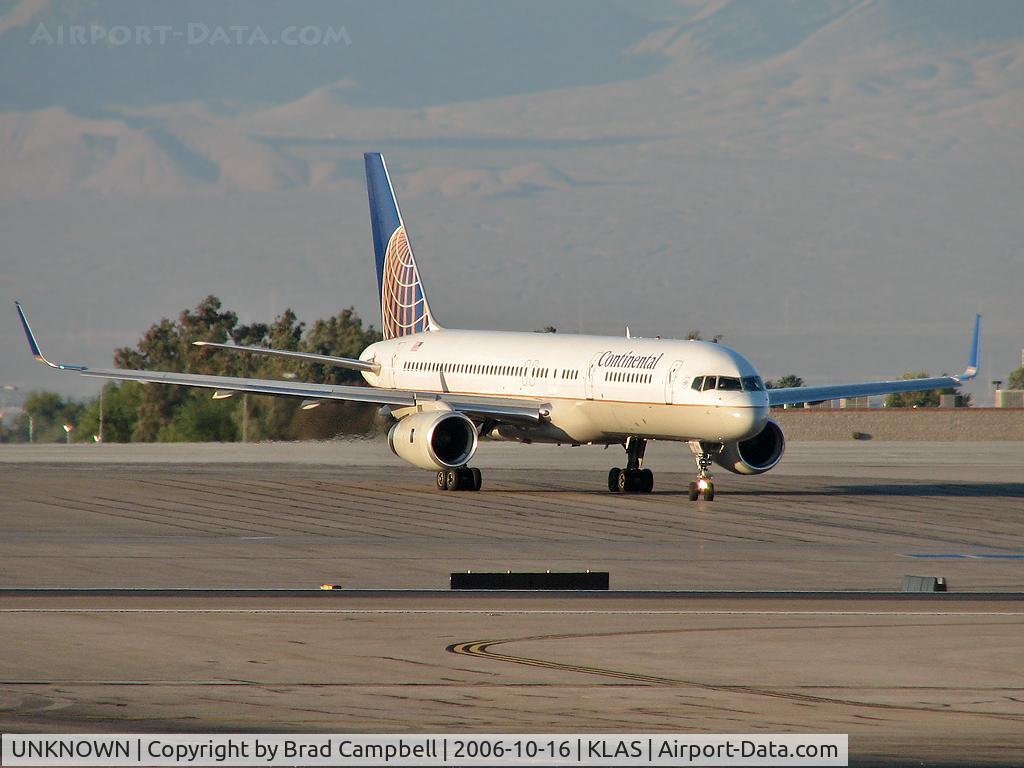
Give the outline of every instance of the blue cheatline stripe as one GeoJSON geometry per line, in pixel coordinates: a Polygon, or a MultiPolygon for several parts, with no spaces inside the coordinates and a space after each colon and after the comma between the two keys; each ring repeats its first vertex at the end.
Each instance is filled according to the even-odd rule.
{"type": "Polygon", "coordinates": [[[921,559],[995,559],[1024,560],[1024,553],[1015,554],[993,553],[911,553],[905,556],[921,559]]]}

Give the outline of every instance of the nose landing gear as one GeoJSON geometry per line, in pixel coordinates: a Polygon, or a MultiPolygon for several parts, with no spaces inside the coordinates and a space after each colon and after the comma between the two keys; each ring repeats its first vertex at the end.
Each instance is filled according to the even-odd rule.
{"type": "Polygon", "coordinates": [[[696,480],[689,483],[689,501],[695,501],[702,495],[704,500],[709,502],[714,499],[715,491],[713,480],[709,472],[712,462],[711,454],[705,450],[704,445],[699,441],[691,441],[689,445],[696,461],[698,469],[698,476],[696,480]]]}
{"type": "Polygon", "coordinates": [[[624,444],[627,454],[627,467],[623,469],[616,467],[610,470],[608,476],[608,489],[612,492],[632,493],[636,492],[649,493],[653,490],[654,482],[653,471],[642,467],[647,440],[630,435],[626,440],[624,444]]]}

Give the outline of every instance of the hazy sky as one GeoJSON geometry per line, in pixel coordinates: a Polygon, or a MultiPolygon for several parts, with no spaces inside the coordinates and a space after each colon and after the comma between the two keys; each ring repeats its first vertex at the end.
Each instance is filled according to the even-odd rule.
{"type": "Polygon", "coordinates": [[[69,361],[108,366],[114,347],[134,343],[150,324],[216,293],[246,321],[269,319],[289,305],[307,322],[350,305],[378,325],[361,153],[382,148],[387,156],[434,309],[446,325],[527,330],[551,324],[565,331],[682,335],[693,329],[722,334],[771,378],[792,371],[815,383],[893,376],[908,368],[950,372],[963,365],[973,313],[985,313],[985,369],[973,390],[984,403],[989,383],[1018,365],[1024,340],[1022,187],[1024,119],[1024,4],[1017,2],[591,2],[75,2],[0,2],[0,300],[0,383],[85,394],[97,392],[98,383],[46,371],[27,356],[12,300],[24,300],[48,354],[69,361]]]}

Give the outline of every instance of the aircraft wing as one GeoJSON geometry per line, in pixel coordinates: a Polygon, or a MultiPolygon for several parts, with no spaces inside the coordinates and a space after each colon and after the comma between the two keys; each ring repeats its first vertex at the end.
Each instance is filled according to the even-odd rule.
{"type": "Polygon", "coordinates": [[[963,373],[956,376],[950,376],[830,385],[771,389],[767,390],[769,404],[773,406],[838,399],[930,390],[958,386],[965,381],[972,379],[977,375],[980,355],[980,326],[981,316],[977,314],[974,328],[974,332],[969,364],[963,373]]]}
{"type": "Polygon", "coordinates": [[[538,422],[545,419],[547,404],[539,400],[411,391],[375,387],[319,384],[302,382],[125,369],[95,369],[85,366],[51,362],[43,355],[31,329],[21,304],[16,302],[20,318],[33,356],[39,361],[55,369],[76,372],[89,377],[207,388],[226,393],[247,393],[297,397],[309,400],[361,402],[396,407],[412,407],[440,401],[457,411],[483,419],[491,419],[504,422],[538,422]]]}

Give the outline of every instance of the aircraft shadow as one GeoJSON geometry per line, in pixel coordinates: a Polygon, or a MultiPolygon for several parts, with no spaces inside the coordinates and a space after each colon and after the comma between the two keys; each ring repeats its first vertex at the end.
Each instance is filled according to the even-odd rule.
{"type": "MultiPolygon", "coordinates": [[[[918,482],[910,483],[823,485],[790,489],[786,488],[744,488],[734,485],[719,484],[721,496],[750,498],[843,496],[925,497],[935,496],[944,497],[978,498],[989,497],[1024,498],[1024,483],[995,482],[991,483],[935,483],[918,482]]],[[[571,488],[513,488],[487,489],[505,494],[546,496],[567,494],[632,499],[663,496],[684,497],[688,494],[685,488],[657,488],[651,493],[610,494],[607,490],[571,488]]]]}
{"type": "Polygon", "coordinates": [[[1024,483],[924,483],[920,482],[850,485],[830,485],[799,489],[775,489],[771,488],[753,489],[728,488],[722,490],[732,496],[783,496],[787,497],[802,496],[877,496],[900,497],[927,497],[931,496],[972,498],[985,497],[999,497],[1024,498],[1024,483]]]}

